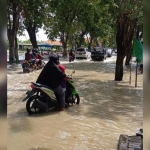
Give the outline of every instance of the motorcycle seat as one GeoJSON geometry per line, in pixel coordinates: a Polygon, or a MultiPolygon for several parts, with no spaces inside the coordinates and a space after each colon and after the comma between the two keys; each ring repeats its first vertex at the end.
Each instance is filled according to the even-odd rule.
{"type": "Polygon", "coordinates": [[[38,87],[44,87],[49,89],[51,88],[47,86],[42,84],[38,83],[31,82],[32,84],[38,87]]]}

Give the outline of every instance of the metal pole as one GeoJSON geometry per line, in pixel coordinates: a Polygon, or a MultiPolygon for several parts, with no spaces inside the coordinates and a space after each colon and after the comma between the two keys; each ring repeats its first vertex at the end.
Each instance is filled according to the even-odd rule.
{"type": "Polygon", "coordinates": [[[137,62],[136,66],[136,70],[135,83],[135,87],[137,87],[137,72],[138,62],[137,62]]]}
{"type": "Polygon", "coordinates": [[[129,84],[131,84],[131,62],[130,65],[130,73],[129,84]]]}

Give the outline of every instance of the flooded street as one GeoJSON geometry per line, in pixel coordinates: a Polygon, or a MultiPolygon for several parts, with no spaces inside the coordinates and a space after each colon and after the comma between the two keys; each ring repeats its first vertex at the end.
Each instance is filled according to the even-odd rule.
{"type": "Polygon", "coordinates": [[[20,102],[26,95],[26,91],[30,89],[30,82],[35,82],[41,70],[36,71],[28,74],[23,74],[22,71],[21,65],[17,65],[12,67],[8,65],[7,80],[8,91],[7,114],[8,133],[7,148],[9,150],[81,150],[116,150],[118,142],[119,136],[121,134],[134,135],[143,125],[143,76],[138,72],[138,87],[134,88],[135,82],[135,65],[132,66],[131,86],[129,83],[129,68],[124,66],[124,77],[122,82],[118,82],[114,81],[115,71],[115,55],[111,58],[107,58],[104,62],[85,60],[80,60],[70,63],[66,61],[61,61],[66,67],[66,73],[71,74],[72,70],[77,71],[73,75],[73,79],[77,90],[79,93],[81,101],[79,105],[75,105],[68,107],[65,112],[51,111],[36,115],[29,116],[26,110],[26,102],[20,102]]]}

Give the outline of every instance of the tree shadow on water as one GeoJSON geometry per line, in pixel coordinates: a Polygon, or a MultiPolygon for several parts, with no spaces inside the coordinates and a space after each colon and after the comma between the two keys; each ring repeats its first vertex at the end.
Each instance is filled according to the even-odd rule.
{"type": "MultiPolygon", "coordinates": [[[[123,116],[129,118],[133,118],[137,121],[136,117],[131,116],[138,111],[139,108],[142,108],[142,90],[133,88],[129,85],[122,85],[120,84],[121,82],[112,81],[110,80],[106,82],[99,81],[99,80],[94,79],[84,88],[82,88],[83,86],[78,85],[77,89],[80,91],[82,98],[83,99],[80,107],[75,107],[76,114],[77,115],[81,115],[81,114],[89,118],[95,118],[113,120],[117,121],[120,117],[121,116],[123,116]],[[89,86],[94,84],[94,88],[89,86]],[[81,111],[84,110],[86,111],[81,111]]],[[[72,115],[75,114],[74,112],[74,108],[66,112],[72,115]]],[[[82,81],[78,83],[82,84],[82,81]]],[[[75,80],[78,82],[78,79],[75,80]]],[[[122,82],[125,83],[127,82],[122,82]]]]}

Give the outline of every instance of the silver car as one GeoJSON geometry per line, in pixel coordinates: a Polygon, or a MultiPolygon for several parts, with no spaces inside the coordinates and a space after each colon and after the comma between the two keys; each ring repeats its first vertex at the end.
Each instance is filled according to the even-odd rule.
{"type": "Polygon", "coordinates": [[[91,52],[87,49],[89,48],[77,48],[76,52],[75,50],[75,55],[76,59],[82,58],[87,59],[91,57],[91,52]]]}

